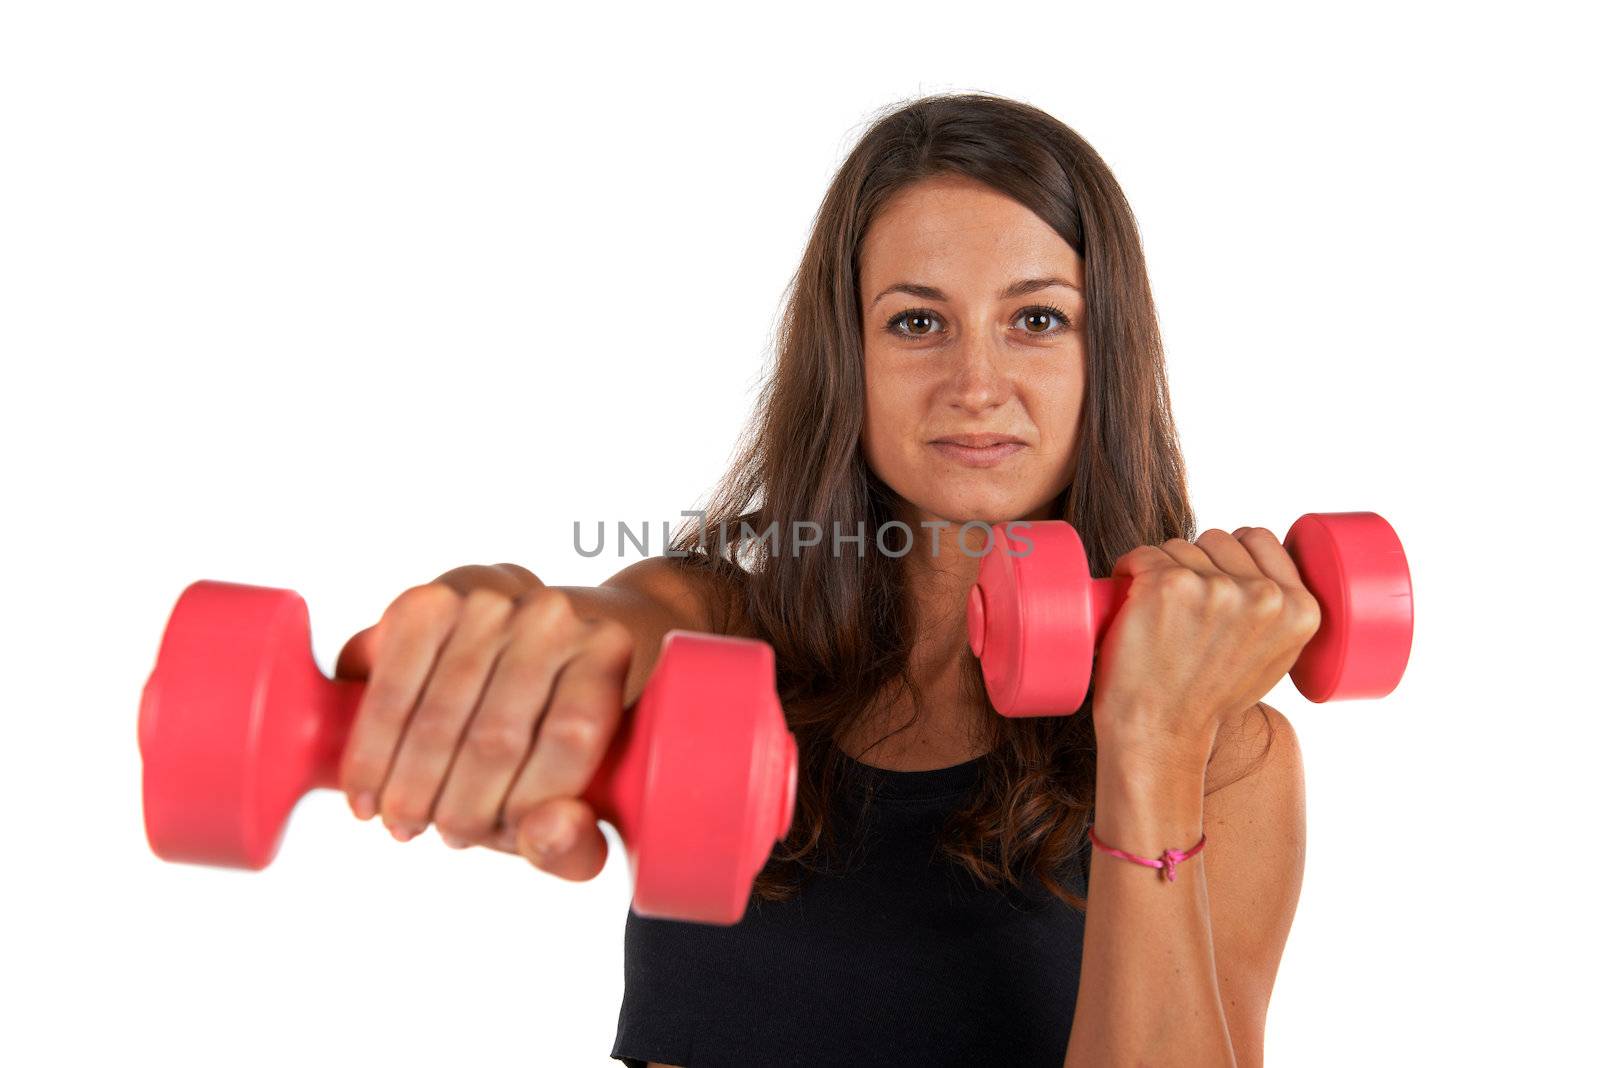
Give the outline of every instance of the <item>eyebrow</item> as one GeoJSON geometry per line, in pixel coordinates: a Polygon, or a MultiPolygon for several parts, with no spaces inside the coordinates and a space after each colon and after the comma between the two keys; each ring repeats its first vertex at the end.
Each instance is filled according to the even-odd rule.
{"type": "MultiPolygon", "coordinates": [[[[1075,290],[1079,288],[1066,280],[1054,277],[1045,277],[1019,280],[1013,283],[998,294],[999,299],[1010,299],[1055,286],[1060,286],[1075,290]]],[[[869,307],[874,306],[890,293],[901,292],[923,299],[942,302],[950,300],[942,291],[935,287],[911,282],[899,282],[885,289],[874,299],[869,307]]]]}

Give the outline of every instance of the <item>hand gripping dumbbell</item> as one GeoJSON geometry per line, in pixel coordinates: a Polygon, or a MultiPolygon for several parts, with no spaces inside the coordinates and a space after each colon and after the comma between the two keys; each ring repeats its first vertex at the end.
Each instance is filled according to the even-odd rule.
{"type": "MultiPolygon", "coordinates": [[[[154,670],[143,690],[139,718],[145,828],[151,849],[164,860],[261,870],[275,857],[292,808],[313,787],[336,788],[340,758],[366,683],[324,677],[312,659],[307,605],[294,591],[201,580],[183,591],[168,621],[154,670]]],[[[641,915],[727,925],[741,919],[756,875],[792,823],[798,755],[775,692],[773,650],[764,642],[674,629],[664,637],[658,661],[641,696],[622,722],[583,799],[618,830],[626,847],[634,883],[633,909],[641,915]]]]}
{"type": "MultiPolygon", "coordinates": [[[[1091,578],[1083,545],[1073,526],[1061,520],[998,527],[967,600],[968,643],[981,662],[986,688],[996,709],[1009,717],[1071,714],[1081,707],[1091,680],[1096,648],[1125,597],[1131,578],[1091,578]]],[[[1321,625],[1288,673],[1300,692],[1312,701],[1385,697],[1398,684],[1409,658],[1413,624],[1412,586],[1404,551],[1392,527],[1374,512],[1310,513],[1296,521],[1282,543],[1321,610],[1321,625]]]]}

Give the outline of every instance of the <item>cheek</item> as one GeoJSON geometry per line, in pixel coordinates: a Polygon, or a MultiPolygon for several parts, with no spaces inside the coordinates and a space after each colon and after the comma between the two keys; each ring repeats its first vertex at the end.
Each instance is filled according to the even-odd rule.
{"type": "Polygon", "coordinates": [[[1081,422],[1085,395],[1085,379],[1081,363],[1076,363],[1070,369],[1037,384],[1034,394],[1036,400],[1032,406],[1042,440],[1047,447],[1056,452],[1070,449],[1076,439],[1081,422]]]}
{"type": "Polygon", "coordinates": [[[907,440],[914,436],[917,414],[916,390],[908,376],[894,373],[869,357],[866,365],[863,445],[868,460],[881,476],[905,463],[904,454],[907,440]]]}

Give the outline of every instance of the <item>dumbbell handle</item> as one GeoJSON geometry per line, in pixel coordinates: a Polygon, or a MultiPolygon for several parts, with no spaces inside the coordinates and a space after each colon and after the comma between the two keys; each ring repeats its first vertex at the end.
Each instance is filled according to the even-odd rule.
{"type": "Polygon", "coordinates": [[[1132,576],[1115,576],[1090,580],[1090,602],[1091,624],[1094,636],[1094,646],[1098,650],[1112,621],[1125,602],[1132,580],[1132,576]]]}

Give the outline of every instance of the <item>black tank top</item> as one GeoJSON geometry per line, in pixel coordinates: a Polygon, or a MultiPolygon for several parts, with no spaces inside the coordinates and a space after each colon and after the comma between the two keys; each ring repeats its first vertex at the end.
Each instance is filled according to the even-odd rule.
{"type": "MultiPolygon", "coordinates": [[[[752,897],[740,923],[724,927],[641,917],[629,909],[624,933],[624,993],[611,1057],[637,1068],[652,1060],[692,1068],[906,1064],[1058,1068],[1064,1060],[1078,987],[1085,917],[1032,880],[1025,895],[984,890],[934,849],[938,828],[978,781],[983,758],[929,771],[897,772],[849,761],[854,776],[877,785],[863,818],[860,851],[839,874],[814,873],[792,900],[774,903],[752,897]]],[[[1087,847],[1061,876],[1080,895],[1087,894],[1087,847]]]]}

